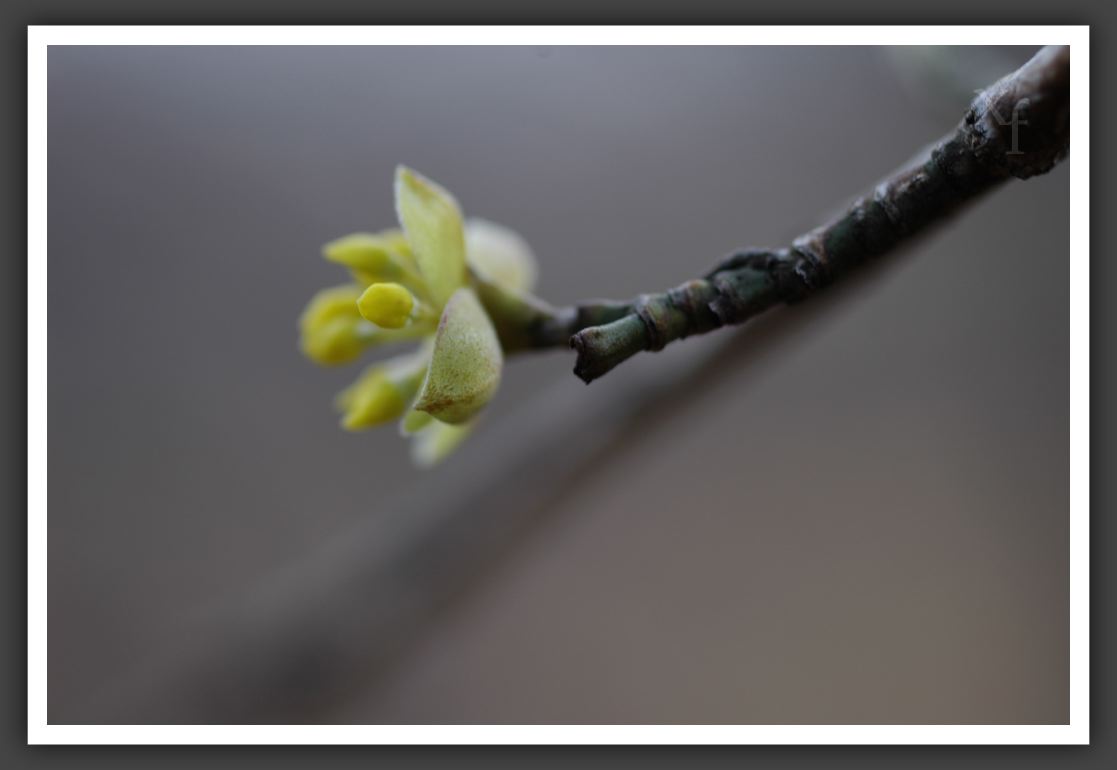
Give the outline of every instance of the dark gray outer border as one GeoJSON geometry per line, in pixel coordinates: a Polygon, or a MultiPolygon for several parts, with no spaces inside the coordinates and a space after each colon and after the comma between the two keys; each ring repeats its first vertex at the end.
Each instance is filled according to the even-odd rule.
{"type": "Polygon", "coordinates": [[[684,4],[643,0],[638,14],[601,1],[567,0],[556,10],[508,2],[409,1],[383,5],[342,0],[317,0],[312,4],[272,0],[263,11],[242,0],[199,0],[155,3],[130,0],[103,2],[10,0],[5,4],[2,46],[7,65],[0,92],[6,109],[4,153],[0,165],[4,202],[0,232],[5,240],[6,256],[0,263],[0,287],[8,292],[0,312],[0,352],[6,360],[0,429],[5,460],[0,467],[0,491],[7,505],[0,541],[7,547],[0,610],[6,618],[0,708],[0,765],[7,767],[181,767],[233,765],[278,768],[356,766],[553,767],[599,763],[633,767],[798,766],[838,768],[904,767],[1117,768],[1112,712],[1114,677],[1108,654],[1113,646],[1113,567],[1107,556],[1113,553],[1113,462],[1108,455],[1115,426],[1106,398],[1114,383],[1112,352],[1114,311],[1105,299],[1116,295],[1104,214],[1113,210],[1106,198],[1114,172],[1106,127],[1115,125],[1113,101],[1093,98],[1108,93],[1104,78],[1111,63],[1112,26],[1099,10],[1083,0],[1015,0],[995,8],[954,0],[939,0],[923,9],[912,3],[849,1],[838,4],[823,1],[751,3],[730,10],[715,0],[691,0],[684,4]],[[128,24],[591,23],[790,24],[806,22],[844,24],[1090,24],[1093,122],[1092,233],[1092,286],[1091,595],[1091,747],[610,747],[535,748],[272,747],[26,747],[26,363],[26,46],[27,24],[128,24]]]}

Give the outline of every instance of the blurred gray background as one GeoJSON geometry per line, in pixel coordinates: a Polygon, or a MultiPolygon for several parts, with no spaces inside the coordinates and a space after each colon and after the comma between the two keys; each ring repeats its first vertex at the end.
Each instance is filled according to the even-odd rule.
{"type": "Polygon", "coordinates": [[[448,186],[470,213],[515,227],[541,259],[540,294],[557,303],[664,288],[703,272],[733,247],[786,244],[955,125],[972,90],[1021,64],[1027,49],[903,50],[856,48],[369,48],[51,47],[49,62],[49,715],[52,722],[145,721],[875,723],[1058,723],[1068,721],[1068,168],[999,190],[823,305],[783,311],[769,325],[810,318],[766,344],[748,327],[638,357],[588,389],[573,377],[566,350],[515,359],[478,435],[440,469],[416,472],[393,428],[354,435],[339,430],[329,400],[359,369],[322,370],[299,356],[294,322],[311,293],[344,277],[318,257],[321,243],[347,233],[393,225],[392,168],[402,161],[448,186]],[[443,544],[416,557],[399,583],[370,567],[382,549],[411,554],[417,529],[443,544]],[[714,364],[664,395],[656,386],[696,366],[699,355],[714,364]],[[438,512],[458,504],[456,530],[438,512]],[[635,399],[645,410],[620,418],[635,399]]]}

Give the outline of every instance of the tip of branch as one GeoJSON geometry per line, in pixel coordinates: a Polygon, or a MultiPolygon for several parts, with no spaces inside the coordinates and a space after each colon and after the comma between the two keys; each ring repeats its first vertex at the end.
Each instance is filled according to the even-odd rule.
{"type": "Polygon", "coordinates": [[[633,313],[607,324],[584,328],[573,335],[570,339],[570,346],[578,352],[574,373],[587,384],[611,371],[615,366],[642,350],[648,349],[647,334],[644,323],[638,315],[633,313]]]}
{"type": "Polygon", "coordinates": [[[569,346],[577,352],[577,359],[573,371],[587,386],[596,378],[589,370],[586,354],[586,345],[581,333],[576,333],[569,339],[569,346]]]}

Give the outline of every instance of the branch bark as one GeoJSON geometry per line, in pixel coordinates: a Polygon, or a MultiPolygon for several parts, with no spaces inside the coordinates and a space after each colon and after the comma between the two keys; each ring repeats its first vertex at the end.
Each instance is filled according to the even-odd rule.
{"type": "Polygon", "coordinates": [[[774,305],[800,303],[868,260],[889,253],[1011,177],[1024,179],[1047,172],[1066,157],[1069,145],[1069,47],[1049,46],[1040,50],[1027,64],[979,93],[954,131],[931,147],[921,158],[880,182],[871,193],[856,200],[843,215],[779,249],[746,249],[730,255],[705,276],[660,293],[643,294],[630,301],[591,301],[560,309],[508,294],[493,285],[479,285],[480,296],[495,321],[507,351],[568,345],[578,351],[574,373],[588,384],[640,351],[659,351],[672,341],[746,321],[774,305]]]}

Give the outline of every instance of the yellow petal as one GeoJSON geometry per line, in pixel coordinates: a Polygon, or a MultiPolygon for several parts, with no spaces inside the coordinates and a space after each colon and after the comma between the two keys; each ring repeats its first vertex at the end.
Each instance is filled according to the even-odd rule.
{"type": "Polygon", "coordinates": [[[400,433],[404,436],[409,436],[419,431],[431,423],[434,419],[431,415],[415,410],[411,410],[406,413],[400,423],[400,433]]]}
{"type": "Polygon", "coordinates": [[[304,354],[318,364],[330,366],[348,363],[358,358],[369,342],[361,332],[360,325],[364,323],[359,317],[355,320],[343,317],[336,317],[303,333],[300,342],[300,346],[304,354]]]}
{"type": "Polygon", "coordinates": [[[434,421],[417,432],[411,439],[411,455],[414,463],[423,468],[428,468],[436,464],[457,448],[473,429],[475,422],[469,422],[459,425],[453,425],[434,421]]]}
{"type": "Polygon", "coordinates": [[[494,327],[472,290],[464,287],[455,292],[446,304],[436,333],[430,366],[413,408],[430,414],[443,422],[455,424],[465,422],[481,410],[494,394],[499,384],[502,364],[502,352],[494,327]]]}
{"type": "Polygon", "coordinates": [[[534,287],[537,275],[537,261],[528,244],[520,235],[505,227],[482,219],[472,218],[465,224],[466,253],[469,266],[483,277],[506,288],[528,292],[534,287]]]}
{"type": "Polygon", "coordinates": [[[327,260],[349,268],[357,280],[364,285],[384,281],[407,282],[417,278],[405,236],[398,229],[377,234],[356,233],[328,242],[323,248],[323,255],[327,260]]]}
{"type": "Polygon", "coordinates": [[[342,419],[342,426],[347,430],[353,431],[372,427],[396,419],[406,410],[406,402],[402,395],[384,373],[380,372],[354,395],[342,419]]]}
{"type": "Polygon", "coordinates": [[[367,343],[361,326],[368,326],[361,318],[357,309],[356,300],[360,293],[360,287],[352,284],[323,289],[311,299],[299,320],[300,346],[304,354],[316,362],[325,365],[334,365],[346,363],[358,357],[367,343]]]}
{"type": "Polygon", "coordinates": [[[398,418],[403,415],[421,384],[427,365],[427,355],[426,350],[397,357],[370,367],[348,388],[338,394],[334,404],[343,412],[342,426],[349,431],[373,427],[398,418]]]}
{"type": "Polygon", "coordinates": [[[462,218],[458,204],[451,195],[438,185],[408,168],[401,166],[396,169],[395,200],[398,218],[407,236],[415,260],[435,307],[441,307],[465,280],[465,247],[462,218]]]}
{"type": "Polygon", "coordinates": [[[357,306],[361,316],[380,327],[390,329],[398,329],[407,325],[415,305],[415,299],[405,287],[397,283],[374,283],[365,290],[357,301],[357,306]]]}
{"type": "Polygon", "coordinates": [[[341,286],[332,287],[321,290],[314,295],[300,317],[299,326],[302,333],[308,333],[338,317],[356,320],[360,318],[356,303],[362,292],[361,287],[355,284],[346,284],[341,286]]]}

